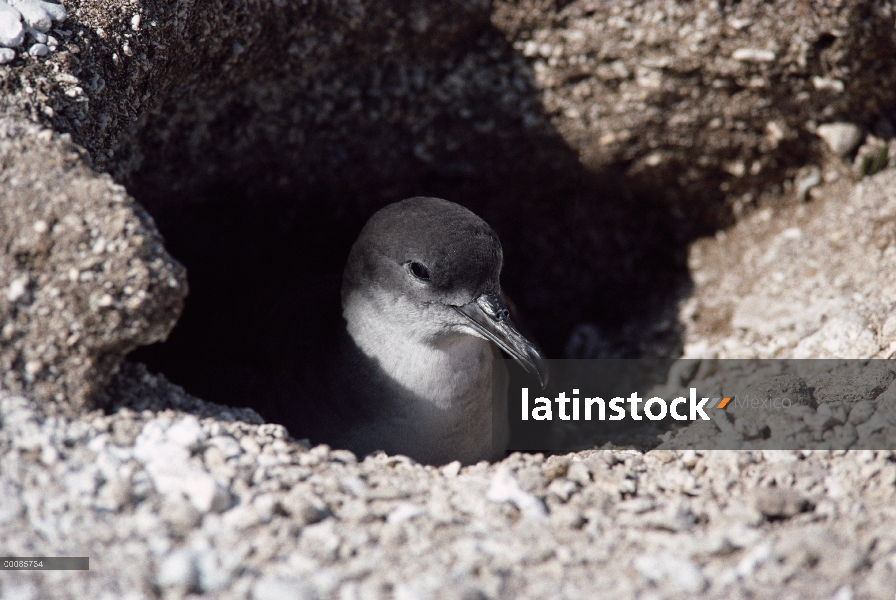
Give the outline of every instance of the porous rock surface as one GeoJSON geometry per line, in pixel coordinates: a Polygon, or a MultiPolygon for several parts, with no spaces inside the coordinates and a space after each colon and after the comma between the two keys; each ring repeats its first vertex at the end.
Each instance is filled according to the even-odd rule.
{"type": "Polygon", "coordinates": [[[713,2],[486,2],[469,0],[420,5],[409,11],[397,3],[275,3],[260,10],[250,3],[224,8],[190,5],[172,21],[159,14],[156,29],[144,30],[131,42],[134,59],[164,43],[164,57],[150,59],[166,73],[149,80],[165,102],[158,106],[138,135],[142,147],[158,150],[140,175],[173,185],[196,186],[227,169],[227,178],[259,180],[259,169],[283,188],[300,181],[350,182],[352,194],[393,184],[410,188],[418,173],[497,178],[523,170],[513,160],[525,160],[529,169],[556,158],[546,151],[561,139],[591,172],[620,172],[651,189],[693,220],[726,219],[711,213],[751,203],[824,150],[814,130],[821,123],[848,120],[863,130],[872,130],[896,101],[896,41],[890,4],[827,2],[809,6],[743,2],[729,8],[713,2]]]}
{"type": "Polygon", "coordinates": [[[716,238],[699,241],[690,249],[689,262],[695,285],[694,294],[683,305],[680,312],[689,339],[684,348],[684,357],[755,358],[891,358],[896,352],[896,246],[894,242],[894,221],[896,217],[896,170],[891,168],[857,183],[837,175],[842,166],[832,162],[827,168],[827,178],[835,180],[812,190],[815,201],[804,204],[759,210],[716,238]]]}
{"type": "Polygon", "coordinates": [[[138,346],[163,339],[174,324],[181,309],[186,290],[185,272],[165,251],[149,215],[109,176],[95,173],[84,164],[84,151],[73,144],[69,134],[60,134],[26,121],[0,116],[0,318],[0,383],[5,389],[25,393],[39,401],[63,408],[90,408],[126,354],[138,346]]]}
{"type": "Polygon", "coordinates": [[[558,142],[591,170],[658,187],[685,223],[747,215],[725,233],[690,246],[689,263],[695,288],[670,328],[681,327],[685,356],[890,356],[896,332],[891,326],[894,188],[892,171],[861,180],[812,133],[819,123],[847,120],[886,138],[885,114],[893,107],[894,18],[889,3],[739,3],[731,11],[715,3],[600,3],[583,0],[567,3],[444,2],[408,9],[397,3],[69,3],[62,47],[42,61],[20,58],[0,68],[0,368],[0,534],[6,554],[90,556],[90,572],[0,572],[0,596],[7,598],[123,597],[319,598],[774,597],[889,598],[896,564],[896,536],[893,531],[896,458],[891,452],[592,450],[562,456],[514,455],[496,465],[425,467],[401,457],[366,457],[296,441],[252,412],[205,403],[137,365],[118,366],[130,348],[166,337],[186,294],[185,273],[166,252],[149,216],[103,171],[143,189],[154,202],[165,203],[165,189],[196,190],[222,172],[262,189],[347,180],[364,196],[431,172],[500,180],[514,170],[502,163],[552,162],[558,142]],[[791,192],[812,165],[821,173],[801,205],[791,192]]]}

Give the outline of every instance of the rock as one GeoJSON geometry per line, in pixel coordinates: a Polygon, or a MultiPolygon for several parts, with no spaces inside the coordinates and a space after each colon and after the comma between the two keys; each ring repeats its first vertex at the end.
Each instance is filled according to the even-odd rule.
{"type": "Polygon", "coordinates": [[[191,461],[189,447],[183,444],[191,442],[196,444],[197,438],[192,429],[195,418],[189,417],[180,422],[180,427],[174,426],[166,430],[160,424],[153,422],[147,424],[135,441],[134,457],[143,463],[157,490],[175,504],[179,503],[182,497],[186,497],[200,515],[211,511],[221,511],[228,507],[230,500],[229,494],[217,484],[214,478],[191,461]]]}
{"type": "MultiPolygon", "coordinates": [[[[446,478],[439,469],[384,455],[346,464],[337,450],[320,451],[311,468],[290,461],[255,481],[256,461],[270,454],[275,429],[220,418],[231,409],[202,402],[145,370],[126,369],[114,380],[135,376],[145,393],[158,395],[152,410],[134,411],[118,403],[83,420],[73,417],[41,418],[39,404],[0,391],[0,492],[13,500],[0,505],[0,536],[13,540],[46,536],[42,543],[96,545],[92,559],[133,587],[173,596],[195,593],[242,597],[364,597],[387,587],[398,597],[494,597],[512,572],[515,592],[539,598],[547,583],[554,589],[613,589],[619,573],[598,568],[612,555],[634,566],[629,585],[636,594],[691,595],[734,581],[756,597],[767,582],[788,582],[812,593],[834,589],[859,568],[875,586],[888,583],[890,547],[896,547],[885,525],[888,504],[874,501],[896,478],[889,452],[681,452],[585,451],[558,458],[518,453],[497,464],[480,463],[446,478]],[[237,502],[221,513],[200,513],[184,493],[156,493],[151,484],[158,479],[150,456],[167,457],[169,463],[203,471],[198,452],[236,453],[219,468],[237,502]],[[793,488],[761,486],[775,480],[825,491],[827,504],[818,508],[820,520],[791,518],[804,508],[805,497],[793,488]],[[550,516],[536,525],[525,511],[544,492],[550,516]],[[138,429],[134,447],[117,445],[110,433],[124,426],[138,429]],[[862,505],[862,520],[836,516],[837,504],[862,505]],[[56,447],[60,459],[48,470],[38,457],[56,447]],[[500,497],[520,508],[519,512],[497,510],[492,501],[500,497]],[[667,536],[656,531],[675,532],[675,551],[670,553],[667,536]],[[342,483],[352,478],[366,482],[360,491],[342,483]],[[762,518],[778,520],[770,534],[762,518]],[[197,416],[182,413],[176,406],[190,406],[197,416]],[[620,498],[621,482],[635,483],[620,498]],[[150,482],[149,491],[140,491],[143,478],[150,482]],[[390,570],[370,568],[388,562],[390,570]],[[867,523],[882,523],[878,532],[867,523]]],[[[54,583],[31,594],[51,598],[71,597],[69,585],[54,583]]],[[[309,452],[296,442],[280,438],[288,457],[309,452]]],[[[89,590],[110,589],[101,578],[89,590]]],[[[826,402],[832,416],[839,406],[826,402]]],[[[3,596],[11,594],[4,580],[3,596]]]]}
{"type": "Polygon", "coordinates": [[[49,31],[52,25],[52,19],[50,15],[44,8],[43,3],[38,0],[18,0],[13,3],[13,7],[21,14],[24,21],[27,25],[41,32],[49,31]]]}
{"type": "Polygon", "coordinates": [[[3,492],[7,494],[6,499],[0,506],[0,526],[13,522],[23,516],[26,508],[19,498],[15,497],[16,488],[10,486],[4,487],[3,492]]]}
{"type": "Polygon", "coordinates": [[[198,582],[198,574],[193,556],[189,549],[183,548],[165,557],[161,563],[156,574],[156,582],[161,588],[174,587],[181,588],[186,591],[191,591],[197,588],[198,582]]]}
{"type": "Polygon", "coordinates": [[[893,366],[885,364],[877,368],[872,362],[869,368],[865,369],[858,375],[846,375],[835,372],[828,374],[822,374],[811,379],[810,383],[814,389],[813,395],[820,405],[824,404],[841,403],[848,405],[863,401],[873,401],[877,399],[890,387],[896,376],[892,370],[893,366]]]}
{"type": "Polygon", "coordinates": [[[775,61],[776,55],[773,51],[754,48],[741,48],[734,51],[732,55],[733,59],[738,61],[758,63],[766,63],[775,61]]]}
{"type": "Polygon", "coordinates": [[[29,280],[29,276],[25,274],[11,281],[6,293],[7,299],[11,302],[16,302],[25,295],[28,289],[29,280]]]}
{"type": "Polygon", "coordinates": [[[179,420],[170,426],[165,434],[166,439],[176,445],[191,450],[195,449],[204,438],[205,434],[198,420],[193,416],[188,416],[179,420]]]}
{"type": "Polygon", "coordinates": [[[796,197],[804,201],[810,189],[820,184],[822,180],[818,167],[813,166],[807,173],[794,181],[796,197]]]}
{"type": "Polygon", "coordinates": [[[652,581],[665,580],[672,584],[673,588],[689,593],[699,593],[707,587],[707,582],[697,566],[688,559],[670,554],[664,555],[648,555],[635,556],[634,568],[643,576],[652,581]]]}
{"type": "Polygon", "coordinates": [[[563,478],[558,478],[551,482],[551,483],[548,487],[548,492],[561,500],[561,501],[566,502],[570,497],[574,493],[579,489],[579,485],[574,480],[563,478]]]}
{"type": "Polygon", "coordinates": [[[867,421],[874,412],[876,408],[873,403],[865,400],[863,400],[854,404],[850,410],[848,419],[850,423],[857,426],[867,421]]]}
{"type": "Polygon", "coordinates": [[[812,81],[813,87],[818,90],[825,90],[837,93],[842,93],[845,89],[845,85],[843,81],[839,79],[826,77],[813,76],[812,81]]]}
{"type": "Polygon", "coordinates": [[[794,516],[811,508],[812,504],[804,497],[794,490],[778,488],[763,488],[756,491],[753,497],[754,507],[769,519],[786,519],[794,516]]]}
{"type": "Polygon", "coordinates": [[[457,476],[461,469],[461,465],[460,461],[453,461],[443,466],[441,469],[442,474],[447,478],[452,478],[457,476]]]}
{"type": "Polygon", "coordinates": [[[854,597],[852,585],[847,584],[842,586],[837,589],[832,598],[832,600],[853,600],[854,597]]]}
{"type": "Polygon", "coordinates": [[[393,524],[408,521],[422,514],[423,510],[417,505],[409,503],[403,503],[395,507],[387,516],[387,522],[393,524]]]}
{"type": "Polygon", "coordinates": [[[838,156],[845,156],[855,149],[861,141],[862,137],[862,130],[855,124],[844,122],[819,125],[816,131],[817,135],[822,138],[833,153],[838,156]]]}
{"type": "Polygon", "coordinates": [[[239,442],[231,436],[218,435],[207,440],[207,444],[209,447],[213,447],[221,451],[222,455],[227,459],[236,457],[240,455],[242,451],[242,448],[239,442]]]}
{"type": "Polygon", "coordinates": [[[39,43],[46,44],[48,40],[48,36],[44,33],[41,32],[34,29],[29,29],[27,33],[35,42],[39,43]]]}
{"type": "Polygon", "coordinates": [[[6,325],[0,343],[0,371],[5,389],[28,391],[44,401],[65,399],[58,407],[85,408],[92,406],[122,357],[136,346],[164,338],[174,324],[186,293],[185,272],[164,250],[150,216],[127,196],[123,188],[81,164],[75,145],[60,136],[37,139],[43,129],[25,122],[0,118],[0,152],[4,181],[0,186],[0,246],[9,250],[0,254],[0,304],[0,321],[6,325]],[[91,300],[109,294],[121,302],[93,309],[91,300]],[[82,244],[97,250],[102,239],[102,253],[86,256],[81,253],[82,244]],[[41,220],[48,228],[35,231],[33,225],[41,220]],[[44,365],[38,370],[27,370],[24,364],[44,365]]]}
{"type": "Polygon", "coordinates": [[[511,502],[527,517],[535,519],[543,519],[547,516],[547,512],[542,501],[530,493],[522,489],[511,471],[507,467],[503,466],[495,472],[487,492],[487,498],[493,502],[511,502]]]}
{"type": "Polygon", "coordinates": [[[16,56],[16,52],[10,48],[0,48],[0,64],[6,64],[13,61],[16,56]]]}
{"type": "MultiPolygon", "coordinates": [[[[454,4],[427,8],[426,17],[409,19],[407,27],[360,9],[356,20],[331,6],[324,19],[312,19],[298,6],[277,2],[262,9],[241,2],[228,15],[177,15],[168,7],[152,17],[139,10],[113,16],[103,7],[91,7],[89,20],[99,42],[77,55],[97,80],[74,84],[60,80],[71,73],[42,73],[58,89],[34,106],[36,114],[66,115],[64,124],[82,144],[97,172],[111,172],[155,211],[184,210],[178,194],[188,197],[228,173],[239,189],[257,189],[258,178],[301,194],[306,180],[370,190],[370,194],[348,190],[343,196],[371,198],[417,188],[419,128],[434,127],[424,153],[434,156],[435,178],[469,169],[474,180],[516,182],[536,196],[552,195],[551,185],[522,183],[521,157],[563,167],[572,177],[535,175],[537,181],[585,181],[583,165],[597,172],[632,166],[632,178],[641,180],[637,165],[645,165],[645,186],[670,197],[688,222],[705,222],[687,215],[710,215],[770,182],[792,180],[793,170],[816,157],[792,151],[812,137],[800,124],[823,121],[822,106],[798,101],[785,107],[773,99],[817,92],[810,76],[791,77],[797,59],[786,48],[805,31],[838,31],[865,13],[851,5],[808,25],[800,12],[757,5],[748,20],[707,12],[697,3],[648,22],[633,8],[614,16],[606,5],[590,9],[591,20],[570,17],[569,30],[558,30],[556,9],[527,13],[526,5],[472,3],[455,15],[454,4]],[[253,22],[262,16],[287,25],[264,44],[284,49],[284,68],[292,77],[256,81],[261,70],[253,40],[241,40],[242,54],[229,44],[203,46],[203,53],[192,52],[207,31],[245,33],[236,23],[253,22]],[[630,87],[646,80],[681,91],[680,118],[668,120],[668,108],[654,96],[642,98],[630,87]],[[701,42],[679,57],[680,40],[672,32],[699,18],[707,19],[701,42]],[[379,124],[380,96],[390,105],[415,107],[386,131],[379,124]],[[92,66],[114,55],[128,86],[112,86],[92,66]],[[746,91],[733,102],[732,71],[784,83],[773,93],[744,79],[736,85],[746,91]],[[632,40],[613,27],[599,33],[588,24],[618,18],[634,24],[642,33],[632,40]],[[567,73],[597,43],[616,59],[583,66],[581,75],[567,73]],[[333,62],[349,39],[366,58],[347,71],[333,62]],[[377,168],[369,169],[367,161],[338,159],[348,148],[376,148],[377,168]],[[494,24],[480,47],[467,43],[485,21],[494,24]],[[157,68],[154,47],[165,46],[171,58],[165,69],[157,68]],[[328,135],[305,135],[325,113],[328,135]],[[750,40],[728,36],[733,22],[750,31],[750,40]],[[526,55],[545,64],[536,71],[513,58],[526,55]],[[383,64],[414,75],[384,76],[383,64]],[[681,139],[693,140],[699,155],[681,148],[681,139]],[[721,183],[738,188],[722,203],[721,183]],[[121,41],[138,30],[146,37],[127,40],[128,56],[121,41]],[[447,48],[452,48],[452,65],[440,65],[447,48]],[[248,115],[238,126],[227,126],[237,113],[248,115]],[[552,90],[548,107],[540,99],[545,89],[552,90]],[[164,103],[179,107],[176,114],[158,108],[164,103]],[[223,127],[208,129],[195,124],[221,122],[223,127]],[[282,157],[274,168],[264,156],[282,157]],[[698,83],[688,73],[708,73],[698,83]],[[381,39],[401,40],[393,45],[382,45],[381,39]],[[681,164],[694,172],[681,177],[681,164]],[[621,107],[604,114],[600,106],[621,107]],[[210,68],[234,61],[226,70],[210,68]],[[706,126],[718,118],[718,130],[706,126]],[[179,85],[190,77],[189,90],[179,85]]],[[[598,293],[615,302],[609,286],[595,285],[605,272],[630,282],[653,278],[634,263],[623,268],[629,254],[613,240],[624,238],[639,247],[645,236],[638,225],[623,235],[618,223],[641,223],[635,208],[613,225],[569,243],[593,257],[586,267],[572,255],[544,258],[552,264],[577,264],[570,306],[552,344],[558,348],[568,336],[571,352],[618,356],[625,353],[581,300],[598,293]],[[576,322],[589,325],[570,337],[576,322]]],[[[852,78],[833,110],[862,105],[854,121],[873,123],[886,101],[876,97],[891,88],[889,65],[878,69],[878,83],[852,78]]],[[[886,55],[887,36],[880,27],[866,40],[843,40],[830,72],[868,73],[867,56],[886,55]]],[[[241,305],[238,295],[264,297],[253,285],[232,285],[229,292],[206,295],[241,305]]],[[[167,219],[174,231],[188,243],[193,234],[180,214],[167,219]]],[[[27,0],[54,19],[62,19],[61,6],[27,0]]],[[[569,212],[555,229],[575,231],[576,214],[569,212]]],[[[671,236],[665,207],[651,220],[671,236]]],[[[116,300],[115,294],[99,293],[88,307],[116,300]]],[[[562,254],[557,232],[546,244],[562,254]]],[[[554,278],[548,262],[536,268],[554,278]]],[[[357,217],[373,204],[352,208],[357,217]]],[[[545,283],[546,288],[561,289],[558,280],[545,283]]],[[[217,371],[231,376],[237,370],[226,367],[217,371]]],[[[539,202],[519,200],[530,209],[539,202]]],[[[507,242],[524,249],[529,242],[507,242]]],[[[529,238],[521,233],[507,239],[529,238]]]]}
{"type": "Polygon", "coordinates": [[[178,531],[187,531],[199,524],[203,516],[185,497],[169,494],[163,502],[159,510],[159,516],[174,529],[178,531]]]}
{"type": "Polygon", "coordinates": [[[130,503],[132,487],[129,480],[119,477],[117,477],[106,482],[98,492],[96,505],[100,508],[112,511],[117,511],[125,507],[130,503]]]}
{"type": "Polygon", "coordinates": [[[727,232],[725,238],[696,244],[689,262],[699,266],[695,277],[700,283],[693,302],[712,307],[711,314],[726,314],[715,334],[706,335],[707,316],[701,315],[688,321],[689,342],[702,353],[725,358],[868,358],[886,350],[893,340],[887,337],[886,318],[876,322],[867,316],[880,309],[881,316],[890,314],[877,300],[888,296],[895,283],[878,275],[888,270],[894,255],[882,255],[875,249],[875,223],[887,221],[894,210],[891,198],[896,172],[885,170],[858,183],[820,183],[813,191],[815,206],[807,214],[806,219],[798,221],[798,209],[783,211],[771,221],[764,220],[769,213],[759,211],[727,232]],[[739,285],[740,294],[726,297],[719,290],[739,285]],[[805,260],[812,262],[815,275],[806,278],[805,260]],[[790,233],[798,223],[799,237],[790,233]],[[847,282],[854,287],[849,290],[839,287],[847,282]],[[852,290],[869,290],[867,295],[852,290]]]}
{"type": "Polygon", "coordinates": [[[49,47],[42,43],[36,43],[31,46],[28,51],[29,55],[35,57],[41,57],[47,55],[49,52],[49,47]]]}
{"type": "Polygon", "coordinates": [[[252,600],[317,600],[317,594],[299,581],[295,579],[289,579],[277,577],[263,577],[256,582],[252,587],[252,600]]]}
{"type": "Polygon", "coordinates": [[[805,568],[813,564],[815,572],[828,572],[841,582],[863,567],[864,559],[864,552],[855,546],[853,540],[841,539],[828,527],[816,524],[798,530],[789,532],[780,539],[776,545],[776,553],[792,568],[805,568]]]}
{"type": "Polygon", "coordinates": [[[49,15],[54,22],[60,23],[64,22],[67,17],[67,12],[65,8],[62,4],[53,2],[47,2],[43,0],[32,0],[37,4],[49,15]]]}
{"type": "Polygon", "coordinates": [[[318,498],[309,493],[305,490],[299,488],[295,488],[279,502],[283,510],[297,522],[302,525],[306,525],[318,523],[327,516],[327,512],[326,505],[318,498]]]}
{"type": "MultiPolygon", "coordinates": [[[[25,33],[25,29],[21,21],[21,13],[2,0],[0,0],[0,47],[14,48],[22,44],[25,33]]],[[[4,62],[11,62],[11,58],[4,62]]],[[[8,51],[3,55],[8,56],[8,51]]]]}
{"type": "Polygon", "coordinates": [[[856,358],[873,355],[880,349],[874,334],[863,320],[856,316],[849,314],[839,317],[833,317],[824,322],[820,329],[811,335],[801,340],[793,352],[793,358],[856,358]]]}

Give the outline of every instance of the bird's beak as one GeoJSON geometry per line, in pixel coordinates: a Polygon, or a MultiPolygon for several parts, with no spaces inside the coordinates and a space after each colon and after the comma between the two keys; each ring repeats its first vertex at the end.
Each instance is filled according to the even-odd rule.
{"type": "Polygon", "coordinates": [[[483,294],[473,301],[463,306],[454,306],[455,310],[465,317],[469,322],[470,326],[483,336],[495,343],[512,357],[528,372],[537,376],[542,388],[546,387],[549,375],[548,366],[545,358],[537,347],[520,334],[510,321],[510,312],[498,296],[490,294],[483,294]]]}

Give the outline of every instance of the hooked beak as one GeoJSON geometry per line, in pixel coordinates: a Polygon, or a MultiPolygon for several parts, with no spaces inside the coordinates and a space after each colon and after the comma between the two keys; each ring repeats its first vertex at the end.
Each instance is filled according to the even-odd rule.
{"type": "Polygon", "coordinates": [[[511,356],[528,372],[538,377],[542,390],[546,387],[549,375],[546,359],[536,347],[518,332],[511,322],[509,310],[497,295],[484,294],[464,306],[454,306],[455,310],[465,317],[469,322],[470,326],[487,339],[492,341],[511,356]]]}

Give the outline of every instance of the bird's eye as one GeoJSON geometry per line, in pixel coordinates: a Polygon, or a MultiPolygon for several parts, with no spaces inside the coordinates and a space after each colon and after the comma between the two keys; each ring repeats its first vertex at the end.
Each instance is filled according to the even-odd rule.
{"type": "Polygon", "coordinates": [[[412,275],[418,279],[426,281],[430,281],[430,273],[428,269],[422,264],[418,262],[410,262],[408,268],[412,275]]]}

